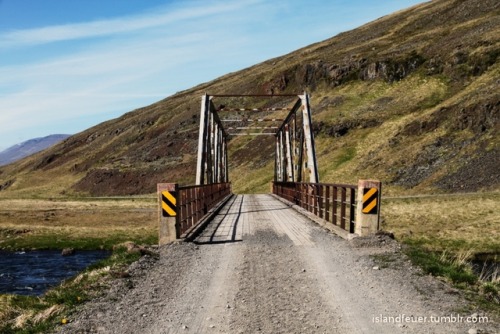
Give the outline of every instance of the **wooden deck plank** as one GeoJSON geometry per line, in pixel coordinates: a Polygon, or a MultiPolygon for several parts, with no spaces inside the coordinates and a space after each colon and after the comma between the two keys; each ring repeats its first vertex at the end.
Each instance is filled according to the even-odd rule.
{"type": "Polygon", "coordinates": [[[296,245],[314,245],[309,232],[310,227],[305,222],[306,218],[298,214],[296,211],[269,195],[238,195],[226,205],[195,241],[199,243],[210,243],[233,242],[245,240],[247,236],[252,235],[263,229],[271,229],[279,235],[286,236],[296,245]]]}

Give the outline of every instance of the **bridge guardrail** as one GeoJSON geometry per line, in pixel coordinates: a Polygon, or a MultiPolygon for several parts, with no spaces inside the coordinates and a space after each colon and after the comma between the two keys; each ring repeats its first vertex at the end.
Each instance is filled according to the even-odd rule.
{"type": "Polygon", "coordinates": [[[215,183],[217,184],[200,185],[179,187],[179,202],[178,206],[179,212],[179,217],[177,223],[179,231],[179,237],[182,237],[203,218],[206,214],[226,197],[231,194],[231,183],[215,183]]]}
{"type": "Polygon", "coordinates": [[[182,186],[171,183],[158,183],[158,189],[159,211],[159,243],[163,244],[178,239],[184,238],[194,230],[211,211],[232,194],[231,189],[231,182],[202,185],[182,186]]]}
{"type": "Polygon", "coordinates": [[[281,182],[273,182],[273,193],[301,207],[319,217],[351,233],[355,232],[356,197],[357,185],[339,184],[313,183],[281,182]]]}

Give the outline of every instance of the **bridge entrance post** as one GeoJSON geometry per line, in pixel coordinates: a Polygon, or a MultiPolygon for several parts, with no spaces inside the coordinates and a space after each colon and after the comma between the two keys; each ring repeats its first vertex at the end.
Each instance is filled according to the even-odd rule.
{"type": "Polygon", "coordinates": [[[358,180],[358,191],[356,211],[356,218],[355,233],[361,236],[365,236],[374,234],[380,229],[380,213],[381,189],[382,185],[380,181],[376,180],[358,180]]]}
{"type": "Polygon", "coordinates": [[[159,245],[163,245],[176,240],[180,237],[177,211],[178,199],[178,184],[172,183],[157,183],[158,202],[159,238],[159,245]]]}

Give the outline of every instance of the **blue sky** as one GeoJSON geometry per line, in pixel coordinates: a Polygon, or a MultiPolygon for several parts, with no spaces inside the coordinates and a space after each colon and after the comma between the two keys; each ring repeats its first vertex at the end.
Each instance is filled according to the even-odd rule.
{"type": "Polygon", "coordinates": [[[15,144],[32,138],[59,133],[73,134],[137,108],[151,104],[177,92],[308,45],[331,37],[343,31],[349,30],[387,14],[423,2],[416,0],[229,0],[223,1],[203,0],[0,0],[0,151],[15,144]]]}

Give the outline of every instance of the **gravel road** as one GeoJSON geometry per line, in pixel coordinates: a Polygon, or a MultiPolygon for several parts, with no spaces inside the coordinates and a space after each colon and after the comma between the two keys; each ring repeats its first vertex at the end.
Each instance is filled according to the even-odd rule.
{"type": "Polygon", "coordinates": [[[466,316],[487,316],[470,309],[460,292],[414,268],[400,251],[398,243],[385,236],[355,239],[349,242],[328,232],[270,195],[239,195],[232,199],[197,239],[195,243],[174,243],[158,248],[159,257],[145,256],[129,268],[129,277],[116,279],[104,295],[87,303],[69,318],[70,322],[59,329],[60,333],[298,333],[499,333],[500,327],[491,319],[486,323],[467,323],[466,316]],[[452,316],[465,318],[441,318],[452,316]]]}

